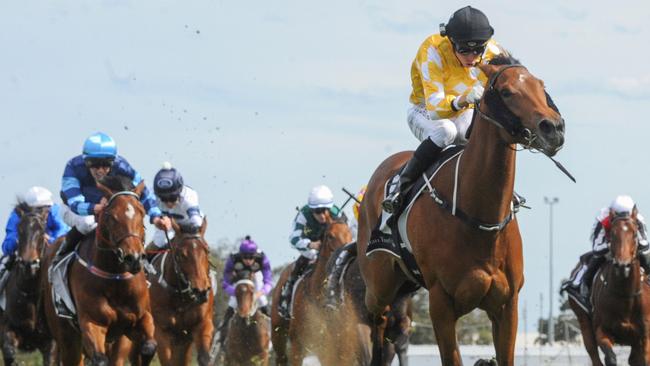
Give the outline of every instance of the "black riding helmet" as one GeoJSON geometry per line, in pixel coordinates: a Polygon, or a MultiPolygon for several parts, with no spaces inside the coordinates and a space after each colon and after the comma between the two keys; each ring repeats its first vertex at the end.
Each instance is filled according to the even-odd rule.
{"type": "Polygon", "coordinates": [[[441,35],[449,37],[454,44],[460,48],[473,48],[482,46],[493,36],[494,30],[489,23],[487,16],[479,10],[470,6],[467,6],[454,12],[446,25],[440,24],[440,31],[441,35]]]}
{"type": "Polygon", "coordinates": [[[180,173],[168,163],[166,162],[161,170],[159,170],[154,179],[154,193],[163,200],[168,199],[174,200],[179,197],[184,185],[183,179],[180,173]]]}

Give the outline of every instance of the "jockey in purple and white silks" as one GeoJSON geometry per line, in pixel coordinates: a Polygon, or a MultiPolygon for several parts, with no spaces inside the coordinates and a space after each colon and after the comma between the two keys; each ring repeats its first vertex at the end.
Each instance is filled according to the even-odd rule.
{"type": "Polygon", "coordinates": [[[609,206],[602,208],[596,218],[591,234],[592,250],[581,257],[581,268],[574,272],[572,277],[562,285],[562,290],[570,291],[574,295],[585,305],[589,305],[589,300],[591,285],[594,277],[598,269],[606,261],[606,256],[609,252],[610,238],[610,231],[612,219],[618,216],[628,216],[637,211],[636,217],[638,226],[637,247],[637,255],[640,264],[646,273],[650,273],[650,246],[647,239],[646,227],[643,216],[639,213],[636,204],[630,196],[624,195],[619,195],[613,200],[609,206]]]}
{"type": "MultiPolygon", "coordinates": [[[[109,135],[98,132],[86,138],[81,155],[76,156],[67,162],[62,179],[61,196],[65,204],[62,208],[63,220],[72,228],[66,236],[66,240],[60,245],[52,264],[52,268],[62,258],[73,250],[84,235],[89,233],[96,229],[95,215],[99,214],[107,203],[104,193],[97,188],[97,182],[107,175],[114,176],[122,176],[131,179],[136,187],[142,180],[140,174],[131,167],[127,160],[117,154],[117,147],[115,142],[109,135]]],[[[142,193],[140,200],[152,223],[158,227],[171,228],[171,222],[167,219],[161,217],[161,212],[157,205],[153,194],[145,187],[142,193]]]]}
{"type": "Polygon", "coordinates": [[[229,296],[228,305],[225,315],[219,330],[220,334],[219,340],[222,345],[226,337],[228,324],[234,313],[237,306],[237,301],[235,297],[236,284],[237,280],[241,278],[243,273],[254,273],[254,279],[256,291],[255,296],[259,308],[265,315],[270,316],[269,303],[267,297],[273,288],[272,271],[270,262],[267,256],[260,250],[255,242],[248,235],[239,245],[239,251],[231,255],[225,265],[222,286],[224,290],[229,296]]]}

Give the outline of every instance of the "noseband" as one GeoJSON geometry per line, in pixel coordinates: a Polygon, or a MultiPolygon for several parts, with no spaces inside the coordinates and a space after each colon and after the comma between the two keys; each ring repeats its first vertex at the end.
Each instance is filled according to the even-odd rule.
{"type": "MultiPolygon", "coordinates": [[[[187,279],[187,275],[183,271],[174,252],[178,246],[174,246],[171,242],[167,236],[167,239],[168,245],[172,253],[172,261],[174,273],[180,286],[176,287],[171,286],[164,278],[164,271],[167,254],[165,254],[161,260],[160,269],[160,274],[158,282],[163,288],[173,290],[190,304],[200,302],[200,298],[198,294],[200,290],[192,287],[191,281],[187,279]]],[[[183,237],[184,240],[191,239],[198,239],[201,246],[205,248],[204,242],[201,242],[202,237],[197,234],[183,237]]],[[[208,292],[213,289],[209,286],[207,289],[208,292]]]]}
{"type": "Polygon", "coordinates": [[[252,280],[248,279],[241,279],[234,283],[235,290],[239,285],[246,285],[252,287],[253,297],[253,302],[250,310],[247,315],[247,319],[248,319],[253,316],[254,316],[257,311],[258,307],[257,303],[259,302],[254,299],[255,284],[252,280]]]}

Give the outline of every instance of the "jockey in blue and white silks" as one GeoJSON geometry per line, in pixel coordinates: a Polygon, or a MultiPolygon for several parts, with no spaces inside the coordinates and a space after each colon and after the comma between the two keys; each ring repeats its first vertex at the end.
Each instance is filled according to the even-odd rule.
{"type": "MultiPolygon", "coordinates": [[[[140,174],[130,166],[127,160],[117,154],[117,148],[114,140],[104,133],[98,132],[87,138],[84,144],[82,154],[74,157],[67,162],[62,179],[61,197],[66,205],[62,208],[63,219],[72,228],[66,237],[66,241],[60,246],[54,261],[58,262],[63,256],[73,250],[79,240],[86,234],[94,230],[96,226],[95,217],[106,205],[107,201],[103,194],[97,187],[97,182],[107,175],[116,176],[123,176],[131,179],[136,187],[142,180],[140,174]]],[[[157,205],[153,194],[145,186],[140,199],[153,225],[170,228],[172,223],[164,221],[161,217],[161,212],[157,205]]]]}
{"type": "MultiPolygon", "coordinates": [[[[165,162],[161,170],[158,171],[154,179],[154,192],[157,198],[157,205],[161,211],[164,217],[173,218],[177,224],[184,228],[194,231],[198,231],[203,224],[204,215],[200,209],[198,193],[194,190],[185,184],[182,176],[170,163],[165,162]]],[[[153,238],[153,243],[157,248],[148,247],[148,251],[167,248],[167,239],[171,240],[175,234],[173,230],[167,230],[167,237],[164,230],[156,227],[153,238]]]]}
{"type": "MultiPolygon", "coordinates": [[[[61,206],[53,202],[51,192],[45,188],[37,186],[33,186],[19,200],[19,205],[26,205],[31,209],[47,210],[47,218],[45,224],[45,230],[48,242],[51,243],[60,237],[66,234],[69,228],[63,221],[60,211],[61,206]]],[[[0,292],[4,289],[4,285],[9,276],[6,270],[13,262],[18,244],[19,236],[19,226],[21,219],[17,206],[11,213],[7,222],[5,231],[6,235],[2,244],[3,257],[0,260],[0,292]]]]}

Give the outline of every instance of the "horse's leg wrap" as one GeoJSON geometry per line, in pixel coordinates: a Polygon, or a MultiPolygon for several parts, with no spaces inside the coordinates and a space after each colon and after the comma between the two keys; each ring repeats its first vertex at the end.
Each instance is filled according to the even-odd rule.
{"type": "Polygon", "coordinates": [[[357,253],[357,247],[355,242],[347,244],[341,248],[334,263],[334,267],[327,278],[326,283],[326,292],[327,296],[326,301],[326,306],[333,309],[338,307],[340,297],[340,288],[341,278],[344,269],[350,261],[356,257],[357,253]]]}
{"type": "Polygon", "coordinates": [[[144,359],[147,360],[151,360],[153,357],[156,351],[157,347],[157,343],[153,340],[148,340],[143,343],[143,344],[140,352],[144,359]]]}
{"type": "Polygon", "coordinates": [[[98,353],[94,353],[90,361],[90,365],[95,366],[107,366],[109,362],[108,357],[104,354],[98,353]]]}
{"type": "Polygon", "coordinates": [[[4,341],[2,345],[2,350],[4,362],[5,365],[16,365],[15,361],[16,353],[16,349],[14,345],[14,339],[5,333],[4,336],[4,341]]]}

